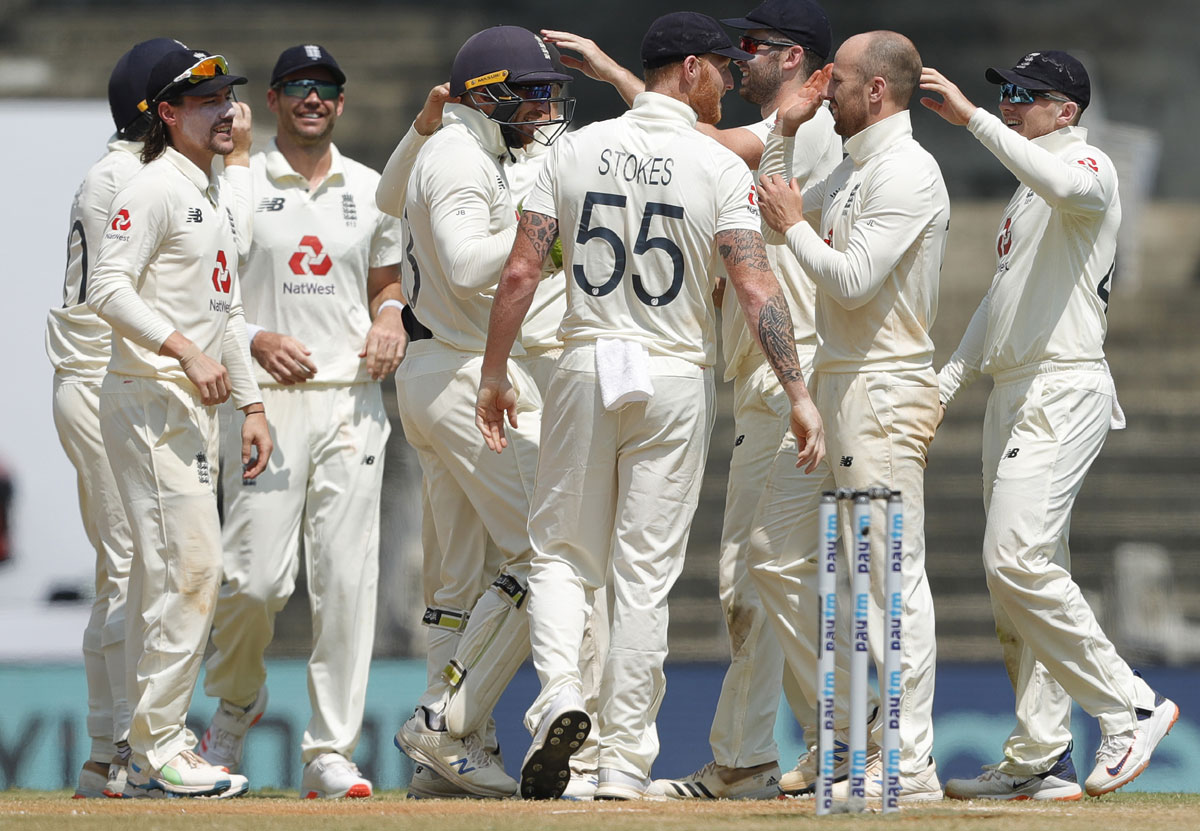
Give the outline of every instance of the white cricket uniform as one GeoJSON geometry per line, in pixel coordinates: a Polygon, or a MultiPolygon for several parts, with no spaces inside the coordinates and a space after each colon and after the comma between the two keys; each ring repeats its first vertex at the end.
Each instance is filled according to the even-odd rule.
{"type": "MultiPolygon", "coordinates": [[[[397,396],[406,438],[417,452],[423,469],[424,520],[434,527],[423,529],[427,622],[461,619],[487,599],[488,588],[504,574],[521,588],[508,595],[514,605],[522,604],[531,555],[527,521],[536,465],[541,399],[535,380],[518,362],[510,370],[519,397],[519,427],[508,431],[509,449],[502,455],[488,450],[474,422],[474,407],[494,290],[516,234],[517,210],[504,164],[509,155],[499,125],[466,106],[450,104],[444,110],[443,127],[422,146],[407,184],[405,208],[406,255],[403,265],[403,288],[412,314],[429,333],[412,341],[397,374],[397,396]],[[482,544],[481,525],[496,544],[494,551],[482,544]]],[[[480,729],[508,679],[506,667],[470,706],[465,725],[452,714],[446,725],[451,734],[460,735],[480,729]]],[[[451,637],[436,651],[431,637],[429,687],[420,702],[430,704],[441,698],[445,688],[434,667],[440,652],[455,646],[451,637]]],[[[505,644],[514,671],[526,653],[524,609],[520,609],[518,643],[505,644]]],[[[513,354],[524,355],[524,348],[517,343],[513,354]]]]}
{"type": "MultiPolygon", "coordinates": [[[[735,439],[730,464],[720,550],[719,591],[730,641],[731,662],[725,676],[709,736],[715,762],[730,767],[747,768],[779,759],[773,735],[785,660],[746,567],[754,513],[781,442],[790,432],[790,404],[786,393],[750,331],[734,290],[727,286],[722,303],[722,339],[726,363],[725,380],[734,382],[735,439]]],[[[805,376],[809,376],[817,339],[814,322],[815,287],[780,237],[777,244],[766,245],[768,259],[789,305],[799,362],[805,376]]],[[[822,109],[799,129],[789,173],[806,187],[821,180],[842,161],[841,143],[827,107],[822,109]]],[[[775,112],[746,128],[765,145],[776,122],[775,112]]],[[[810,705],[800,696],[789,695],[790,703],[803,722],[811,722],[810,705]]],[[[789,674],[786,691],[797,689],[789,674]]]]}
{"type": "MultiPolygon", "coordinates": [[[[378,174],[332,148],[329,174],[314,188],[290,165],[273,141],[250,161],[254,202],[252,245],[240,271],[246,318],[259,327],[297,337],[310,351],[318,372],[304,384],[281,386],[260,366],[256,374],[271,421],[275,450],[266,470],[254,481],[244,482],[236,465],[224,469],[225,517],[224,529],[225,577],[211,635],[215,649],[206,666],[205,692],[244,707],[253,702],[267,678],[263,655],[273,636],[275,617],[294,591],[302,534],[314,635],[307,679],[312,713],[301,744],[304,764],[329,751],[351,759],[359,737],[374,635],[378,572],[380,494],[389,425],[379,384],[371,379],[360,353],[371,325],[367,281],[369,269],[396,264],[403,258],[400,224],[374,205],[378,174]]],[[[232,423],[224,439],[227,458],[240,449],[240,425],[232,423]]]]}
{"type": "MultiPolygon", "coordinates": [[[[904,536],[900,730],[901,772],[908,776],[925,770],[932,751],[932,707],[936,650],[933,607],[924,567],[923,471],[939,408],[929,332],[936,314],[938,281],[949,218],[949,199],[937,162],[913,139],[907,110],[871,125],[845,142],[847,158],[824,180],[803,194],[807,220],[788,229],[786,242],[817,286],[816,327],[819,337],[810,392],[825,424],[827,457],[817,474],[799,479],[793,474],[795,445],[785,437],[755,517],[751,570],[788,658],[810,701],[815,699],[815,641],[812,632],[800,631],[814,624],[818,609],[813,566],[795,557],[797,551],[812,551],[820,493],[835,487],[858,489],[881,485],[903,492],[904,536]]],[[[882,671],[883,650],[884,556],[875,555],[871,568],[870,649],[878,671],[882,671]]],[[[872,505],[872,526],[884,528],[884,505],[872,505]]]]}
{"type": "Polygon", "coordinates": [[[667,644],[667,594],[678,576],[697,499],[713,416],[714,311],[710,300],[718,254],[714,238],[721,231],[760,229],[749,172],[737,157],[695,130],[696,112],[674,99],[648,91],[622,117],[592,125],[558,140],[525,208],[557,218],[567,269],[568,306],[560,331],[565,349],[548,391],[530,534],[536,554],[530,579],[533,658],[543,686],[525,721],[532,730],[563,687],[580,685],[579,655],[587,620],[587,591],[609,583],[612,637],[600,687],[599,766],[646,778],[659,747],[654,723],[666,682],[662,670],[667,644]],[[644,346],[654,391],[649,399],[609,411],[601,403],[595,352],[597,338],[618,338],[644,346]]]}
{"type": "Polygon", "coordinates": [[[983,559],[1006,666],[1015,689],[1017,725],[1006,742],[1001,770],[1016,776],[1048,771],[1071,740],[1069,720],[1071,698],[1099,720],[1105,734],[1135,729],[1135,707],[1153,708],[1154,692],[1120,658],[1071,577],[1068,538],[1071,510],[1084,478],[1108,434],[1116,396],[1103,354],[1107,307],[1121,213],[1115,169],[1105,153],[1088,143],[1085,128],[1068,127],[1029,141],[1008,128],[997,118],[978,108],[966,126],[1021,182],[1006,209],[997,236],[997,269],[991,285],[952,358],[939,374],[943,402],[950,403],[958,390],[983,372],[995,380],[985,416],[983,447],[984,504],[987,515],[983,559]]]}
{"type": "Polygon", "coordinates": [[[110,357],[111,327],[85,304],[98,246],[106,230],[112,198],[142,167],[140,160],[141,144],[112,137],[106,154],[90,168],[72,202],[63,306],[48,312],[45,347],[54,369],[53,413],[60,442],[76,470],[80,512],[86,534],[96,553],[95,597],[83,640],[84,664],[88,687],[87,729],[92,742],[89,758],[107,765],[116,751],[113,743],[127,739],[131,706],[125,693],[125,602],[133,545],[125,512],[101,438],[99,424],[99,391],[110,357]]]}
{"type": "Polygon", "coordinates": [[[221,576],[221,545],[215,493],[218,441],[216,408],[204,406],[177,360],[157,354],[164,340],[177,329],[228,370],[235,408],[261,401],[250,363],[237,277],[237,237],[233,213],[245,207],[236,201],[249,191],[247,169],[227,168],[223,179],[213,178],[171,147],[163,156],[143,168],[114,198],[86,302],[113,327],[112,355],[100,398],[101,433],[130,524],[134,548],[127,603],[127,683],[136,700],[128,739],[136,762],[157,769],[197,741],[184,723],[210,627],[221,576]]]}

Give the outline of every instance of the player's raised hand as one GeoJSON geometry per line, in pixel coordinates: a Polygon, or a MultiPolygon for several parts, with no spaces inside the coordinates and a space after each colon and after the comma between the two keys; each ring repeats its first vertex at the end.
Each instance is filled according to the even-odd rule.
{"type": "Polygon", "coordinates": [[[777,131],[784,136],[794,136],[800,125],[810,120],[821,106],[826,94],[832,71],[832,63],[813,72],[800,88],[788,94],[779,102],[777,131]]]}
{"type": "Polygon", "coordinates": [[[455,96],[450,96],[449,83],[444,83],[434,86],[429,92],[422,108],[414,122],[414,126],[418,134],[425,136],[431,136],[442,124],[443,111],[445,103],[458,103],[461,99],[455,96]]]}
{"type": "Polygon", "coordinates": [[[935,69],[923,66],[920,81],[920,89],[938,94],[942,97],[941,101],[928,97],[921,97],[922,105],[938,114],[950,123],[959,126],[965,126],[977,108],[956,86],[935,69]]]}
{"type": "Polygon", "coordinates": [[[234,146],[233,151],[225,157],[224,164],[229,165],[239,165],[248,166],[252,140],[252,120],[251,109],[247,103],[239,101],[232,102],[233,110],[233,121],[231,134],[234,146]]]}
{"type": "Polygon", "coordinates": [[[615,76],[625,70],[593,41],[587,38],[565,31],[542,29],[541,34],[544,40],[560,49],[566,49],[579,55],[561,54],[562,63],[569,68],[580,70],[587,76],[596,80],[612,83],[615,76]]]}
{"type": "Polygon", "coordinates": [[[365,347],[359,354],[359,358],[366,358],[366,368],[372,379],[379,380],[395,372],[405,354],[408,342],[408,336],[403,326],[401,310],[389,306],[379,311],[368,333],[365,347]]]}
{"type": "MultiPolygon", "coordinates": [[[[245,480],[253,480],[264,471],[273,449],[273,442],[270,436],[269,426],[264,411],[257,410],[246,415],[242,428],[242,448],[241,457],[243,472],[241,477],[245,480]]],[[[247,407],[261,407],[261,404],[252,404],[247,407]]]]}
{"type": "Polygon", "coordinates": [[[291,385],[305,382],[316,374],[317,368],[311,357],[311,352],[302,342],[292,337],[281,333],[264,330],[256,335],[250,345],[251,354],[255,359],[272,377],[275,381],[283,385],[291,385]]]}
{"type": "Polygon", "coordinates": [[[825,442],[823,424],[820,415],[811,399],[806,397],[792,405],[790,421],[792,431],[797,441],[798,453],[796,467],[803,468],[806,473],[811,473],[825,456],[825,442]]]}
{"type": "Polygon", "coordinates": [[[779,175],[761,177],[757,189],[758,203],[763,220],[775,231],[784,234],[793,226],[803,221],[803,198],[799,183],[795,179],[788,183],[779,175]]]}
{"type": "Polygon", "coordinates": [[[506,414],[509,423],[513,428],[517,428],[517,395],[506,376],[498,378],[482,378],[477,395],[476,410],[476,423],[490,449],[500,454],[507,445],[504,424],[506,414]]]}

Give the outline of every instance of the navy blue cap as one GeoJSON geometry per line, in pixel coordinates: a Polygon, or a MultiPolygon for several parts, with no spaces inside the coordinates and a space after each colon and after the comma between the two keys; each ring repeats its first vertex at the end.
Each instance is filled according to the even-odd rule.
{"type": "Polygon", "coordinates": [[[146,100],[152,104],[179,96],[201,96],[210,95],[230,86],[244,84],[248,81],[245,77],[224,73],[220,73],[201,81],[184,80],[176,81],[178,77],[205,59],[211,57],[221,57],[203,50],[192,50],[180,45],[176,49],[169,52],[156,63],[151,71],[146,88],[146,100]]]}
{"type": "Polygon", "coordinates": [[[186,48],[181,42],[168,38],[155,38],[137,44],[118,59],[108,82],[108,98],[115,127],[122,138],[139,139],[150,122],[146,114],[149,108],[146,98],[146,87],[151,70],[159,60],[169,52],[186,48]]]}
{"type": "Polygon", "coordinates": [[[329,70],[335,82],[340,86],[345,84],[346,76],[332,55],[320,44],[303,44],[288,48],[281,53],[272,71],[270,85],[275,86],[286,76],[303,69],[314,67],[324,67],[329,70]]]}
{"type": "Polygon", "coordinates": [[[989,68],[984,75],[988,81],[995,84],[1012,83],[1031,91],[1058,91],[1077,103],[1082,108],[1086,108],[1090,101],[1090,79],[1082,63],[1066,52],[1054,50],[1026,54],[1011,70],[989,68]]]}
{"type": "Polygon", "coordinates": [[[455,56],[450,75],[450,95],[463,96],[468,90],[479,88],[491,83],[522,84],[565,83],[574,79],[564,71],[560,62],[556,62],[547,44],[534,33],[521,27],[501,25],[478,32],[466,41],[455,56]]]}
{"type": "Polygon", "coordinates": [[[733,45],[728,35],[715,18],[696,12],[675,12],[661,16],[652,23],[642,41],[641,56],[643,65],[649,69],[694,55],[714,54],[737,61],[750,61],[754,56],[733,45]]]}
{"type": "Polygon", "coordinates": [[[822,58],[827,58],[832,52],[832,33],[828,16],[822,7],[812,0],[765,0],[743,18],[722,19],[722,23],[733,28],[742,30],[759,29],[768,29],[776,31],[822,58]]]}

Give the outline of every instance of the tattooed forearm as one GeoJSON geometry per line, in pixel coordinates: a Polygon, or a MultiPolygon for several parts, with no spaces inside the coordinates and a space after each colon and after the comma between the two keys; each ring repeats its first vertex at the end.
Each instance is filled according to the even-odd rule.
{"type": "Polygon", "coordinates": [[[783,383],[799,380],[803,382],[803,376],[795,349],[793,328],[790,313],[782,294],[777,291],[762,304],[758,316],[758,335],[764,355],[783,383]]]}
{"type": "Polygon", "coordinates": [[[770,270],[762,236],[758,231],[739,229],[717,233],[715,238],[720,254],[728,266],[743,265],[752,270],[770,270]]]}
{"type": "Polygon", "coordinates": [[[558,224],[555,218],[532,211],[525,211],[521,217],[518,230],[532,243],[537,254],[539,261],[545,260],[558,235],[558,224]]]}

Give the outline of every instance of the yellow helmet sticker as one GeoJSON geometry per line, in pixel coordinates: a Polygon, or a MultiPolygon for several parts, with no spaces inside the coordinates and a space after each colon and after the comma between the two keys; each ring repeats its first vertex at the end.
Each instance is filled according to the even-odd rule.
{"type": "Polygon", "coordinates": [[[464,85],[466,89],[472,89],[490,84],[504,81],[509,75],[509,70],[498,70],[466,81],[464,85]]]}

